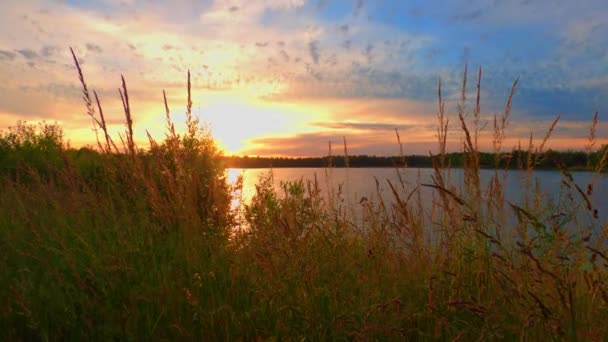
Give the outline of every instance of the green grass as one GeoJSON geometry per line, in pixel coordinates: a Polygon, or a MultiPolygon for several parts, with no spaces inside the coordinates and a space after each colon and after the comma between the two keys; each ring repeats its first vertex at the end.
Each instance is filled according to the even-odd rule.
{"type": "MultiPolygon", "coordinates": [[[[505,203],[502,186],[503,159],[489,188],[482,188],[479,181],[479,158],[476,144],[478,108],[468,117],[460,105],[458,114],[466,144],[464,157],[465,187],[461,192],[449,179],[449,160],[445,158],[446,113],[439,107],[439,155],[434,157],[435,172],[432,184],[392,184],[394,204],[372,199],[349,207],[340,206],[341,193],[322,194],[314,183],[294,182],[275,190],[268,179],[261,179],[252,202],[241,209],[242,216],[230,210],[232,188],[225,180],[219,152],[207,129],[191,116],[190,83],[188,79],[187,132],[180,135],[173,130],[166,102],[168,138],[141,152],[132,140],[129,101],[124,101],[127,126],[123,145],[118,146],[108,137],[100,106],[95,111],[79,67],[88,113],[96,119],[101,151],[67,149],[56,126],[46,124],[38,128],[22,124],[0,137],[0,340],[234,340],[282,339],[305,340],[599,340],[608,335],[607,225],[593,218],[595,208],[587,204],[591,195],[586,184],[576,184],[564,168],[563,195],[553,202],[532,185],[522,191],[523,203],[505,203]],[[435,201],[432,210],[423,210],[419,195],[422,187],[433,187],[435,201]],[[355,211],[362,219],[352,220],[350,212],[355,211]]],[[[494,124],[495,154],[501,155],[513,91],[506,109],[494,124]]],[[[545,156],[541,142],[536,150],[531,145],[519,166],[530,173],[545,156]]],[[[596,171],[605,168],[606,154],[597,161],[596,171]]],[[[129,98],[123,82],[123,96],[129,98]]]]}

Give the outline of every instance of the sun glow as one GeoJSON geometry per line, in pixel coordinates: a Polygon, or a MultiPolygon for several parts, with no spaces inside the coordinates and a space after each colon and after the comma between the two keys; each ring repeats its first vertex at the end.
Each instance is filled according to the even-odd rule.
{"type": "Polygon", "coordinates": [[[245,96],[236,96],[232,94],[216,94],[216,96],[206,98],[200,109],[200,118],[210,123],[213,133],[219,144],[228,154],[237,153],[249,147],[248,142],[252,139],[267,136],[280,131],[285,134],[294,134],[307,130],[307,124],[314,115],[309,109],[292,104],[280,104],[267,102],[263,100],[245,96]]]}

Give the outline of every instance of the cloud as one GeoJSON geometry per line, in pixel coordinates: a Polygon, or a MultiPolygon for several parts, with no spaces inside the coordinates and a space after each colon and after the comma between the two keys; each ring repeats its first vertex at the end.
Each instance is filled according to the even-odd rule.
{"type": "Polygon", "coordinates": [[[456,21],[473,21],[480,18],[484,15],[484,11],[481,9],[478,9],[467,12],[458,14],[452,16],[452,19],[456,21]]]}
{"type": "Polygon", "coordinates": [[[44,57],[49,58],[47,57],[52,57],[57,54],[60,50],[61,49],[57,46],[53,46],[47,45],[41,49],[40,54],[44,57]]]}
{"type": "MultiPolygon", "coordinates": [[[[328,154],[330,141],[332,145],[333,154],[337,156],[342,155],[344,140],[345,138],[349,155],[399,155],[399,147],[396,136],[393,131],[393,134],[363,133],[351,132],[345,135],[328,132],[310,132],[291,136],[271,137],[260,138],[250,141],[252,147],[243,151],[243,154],[252,155],[266,155],[299,157],[300,156],[323,156],[328,154]]],[[[414,141],[403,141],[403,135],[402,140],[407,154],[427,154],[429,150],[436,150],[435,142],[430,140],[414,141]]]]}
{"type": "Polygon", "coordinates": [[[16,54],[10,51],[0,50],[0,60],[9,60],[9,61],[13,60],[16,56],[16,54]]]}
{"type": "Polygon", "coordinates": [[[331,129],[350,130],[392,130],[396,129],[401,130],[409,130],[413,129],[417,127],[416,125],[409,125],[394,123],[386,123],[364,122],[314,122],[310,124],[313,126],[331,129]]]}
{"type": "Polygon", "coordinates": [[[361,13],[364,3],[364,1],[362,0],[355,0],[354,15],[357,16],[361,13]]]}
{"type": "Polygon", "coordinates": [[[284,51],[286,50],[281,50],[279,53],[283,59],[284,62],[289,62],[290,60],[290,56],[284,51]]]}
{"type": "Polygon", "coordinates": [[[67,84],[61,83],[52,82],[45,84],[39,84],[35,86],[23,86],[19,89],[27,93],[31,93],[34,92],[38,93],[47,94],[55,98],[63,98],[61,99],[80,101],[82,94],[82,90],[74,83],[67,84]]]}
{"type": "Polygon", "coordinates": [[[25,58],[29,60],[34,59],[38,57],[38,54],[34,51],[30,49],[22,49],[16,51],[25,58]]]}
{"type": "Polygon", "coordinates": [[[313,60],[314,64],[318,64],[319,62],[320,55],[319,48],[319,42],[317,41],[310,41],[308,45],[309,49],[309,53],[312,60],[313,60]]]}
{"type": "Polygon", "coordinates": [[[103,50],[100,46],[93,43],[87,43],[85,46],[88,51],[93,52],[99,53],[103,52],[103,50]]]}
{"type": "Polygon", "coordinates": [[[313,156],[326,155],[328,151],[328,143],[331,141],[336,145],[343,142],[343,135],[326,132],[314,132],[312,133],[305,133],[292,136],[282,137],[269,137],[253,139],[250,142],[254,147],[244,153],[247,154],[280,155],[291,156],[313,156]]]}
{"type": "Polygon", "coordinates": [[[586,121],[597,109],[601,112],[608,112],[608,108],[604,100],[608,92],[608,87],[588,89],[583,88],[561,89],[541,89],[529,87],[523,85],[518,91],[514,99],[514,104],[518,109],[523,110],[529,114],[539,118],[546,117],[551,117],[561,113],[563,120],[581,120],[586,121]]]}
{"type": "Polygon", "coordinates": [[[372,63],[372,58],[373,58],[372,54],[374,47],[375,46],[371,44],[367,44],[367,45],[363,51],[362,52],[363,55],[366,59],[367,63],[370,64],[372,63]]]}
{"type": "MultiPolygon", "coordinates": [[[[70,100],[59,98],[54,98],[47,93],[36,89],[31,89],[27,88],[9,88],[3,89],[0,93],[0,112],[9,113],[22,119],[29,120],[43,119],[54,120],[73,120],[77,115],[72,115],[75,111],[75,105],[79,99],[70,100]],[[26,96],[27,101],[23,101],[26,96]]],[[[14,124],[14,122],[3,122],[4,127],[14,124]]]]}

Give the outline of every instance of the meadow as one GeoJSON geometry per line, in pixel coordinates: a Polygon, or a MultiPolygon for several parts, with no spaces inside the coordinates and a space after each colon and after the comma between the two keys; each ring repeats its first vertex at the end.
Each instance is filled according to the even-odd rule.
{"type": "MultiPolygon", "coordinates": [[[[226,180],[222,155],[207,127],[192,115],[190,75],[186,85],[186,132],[175,132],[170,107],[165,98],[167,130],[164,142],[149,137],[149,147],[139,148],[133,136],[133,121],[126,82],[122,80],[121,96],[125,115],[125,133],[118,137],[110,137],[96,92],[89,90],[79,63],[74,55],[87,113],[94,122],[98,150],[68,148],[58,125],[21,123],[0,136],[0,340],[315,340],[603,340],[608,334],[608,226],[597,218],[601,209],[593,207],[594,183],[577,184],[564,163],[544,149],[558,119],[549,128],[546,136],[515,153],[504,147],[517,81],[513,85],[503,113],[496,116],[492,127],[494,176],[487,187],[480,183],[480,95],[469,100],[463,90],[456,114],[447,115],[439,83],[437,118],[438,153],[432,157],[432,183],[388,183],[394,198],[390,203],[376,198],[346,205],[342,191],[322,195],[318,182],[288,182],[275,189],[269,177],[261,180],[251,202],[232,211],[231,199],[240,184],[230,185],[226,180]],[[456,186],[450,176],[451,160],[446,148],[449,119],[458,121],[464,140],[462,159],[465,187],[456,186]],[[533,170],[549,160],[561,170],[563,187],[557,200],[551,199],[534,183],[533,170]],[[526,175],[521,202],[507,202],[502,179],[513,165],[526,175]],[[434,198],[430,211],[421,206],[421,189],[432,189],[434,198]],[[355,210],[363,219],[354,222],[349,214],[355,210]]],[[[588,168],[599,176],[608,161],[608,148],[596,146],[597,113],[590,124],[588,168]]],[[[331,158],[350,166],[347,146],[331,158]]],[[[404,147],[397,131],[396,146],[404,147]]],[[[465,68],[463,89],[468,82],[465,68]]]]}

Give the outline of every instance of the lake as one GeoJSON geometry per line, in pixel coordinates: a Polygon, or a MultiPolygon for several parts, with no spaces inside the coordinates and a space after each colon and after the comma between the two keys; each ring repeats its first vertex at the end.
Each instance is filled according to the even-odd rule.
{"type": "MultiPolygon", "coordinates": [[[[272,173],[273,184],[278,191],[281,182],[301,180],[312,181],[316,178],[319,186],[325,195],[330,190],[345,194],[344,201],[350,204],[359,204],[362,199],[378,199],[378,195],[390,204],[394,199],[387,179],[395,186],[399,186],[399,178],[398,171],[406,186],[406,192],[410,191],[419,183],[432,183],[431,176],[434,171],[429,168],[416,169],[412,168],[403,169],[385,168],[278,168],[274,169],[227,169],[227,177],[230,182],[234,182],[238,176],[243,176],[243,185],[240,202],[249,203],[254,195],[256,190],[255,186],[261,177],[272,173]],[[377,192],[376,179],[379,185],[377,192]]],[[[509,201],[516,204],[522,204],[527,190],[532,191],[538,186],[546,199],[556,201],[563,199],[566,195],[565,188],[562,182],[563,177],[559,171],[551,170],[543,170],[533,171],[531,184],[527,185],[527,173],[519,170],[509,170],[506,174],[500,170],[500,176],[504,178],[505,197],[509,201]]],[[[608,205],[608,174],[596,175],[591,172],[573,172],[574,181],[581,189],[586,190],[589,183],[593,181],[594,185],[594,192],[591,198],[594,207],[598,209],[600,222],[606,222],[608,205]]],[[[450,174],[450,183],[461,189],[463,188],[463,169],[451,169],[450,174]]],[[[429,209],[433,200],[433,194],[436,190],[426,187],[422,187],[421,200],[425,209],[429,209]]],[[[484,190],[494,174],[494,170],[480,170],[480,177],[484,190]]],[[[576,203],[583,203],[577,195],[573,191],[576,203]]]]}

